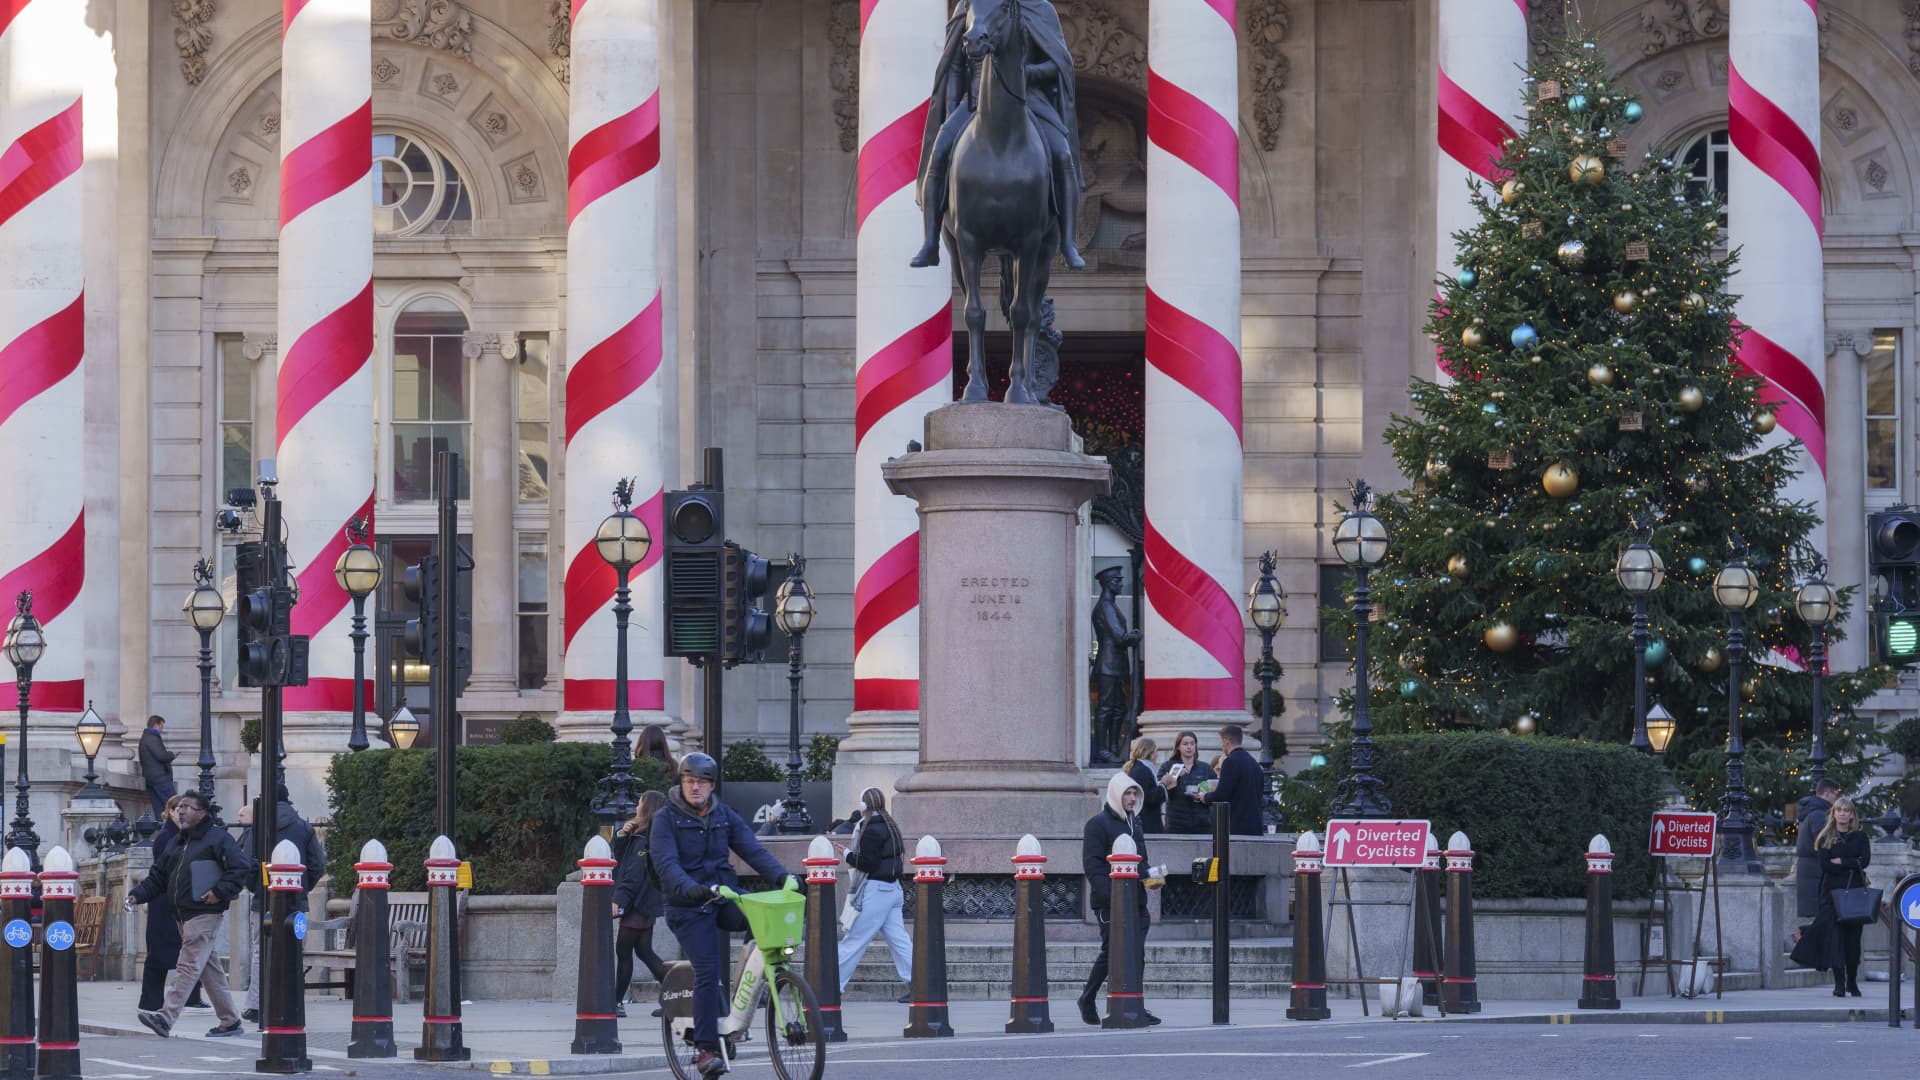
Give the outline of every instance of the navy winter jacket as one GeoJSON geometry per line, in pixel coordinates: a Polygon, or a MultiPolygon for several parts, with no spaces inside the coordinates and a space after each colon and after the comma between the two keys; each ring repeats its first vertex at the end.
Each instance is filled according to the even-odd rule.
{"type": "Polygon", "coordinates": [[[712,902],[711,885],[738,886],[738,877],[729,860],[729,852],[739,854],[755,872],[770,882],[781,883],[789,874],[755,837],[752,826],[733,809],[713,798],[705,815],[694,812],[678,790],[669,793],[667,804],[654,818],[649,855],[669,907],[698,908],[712,902]]]}

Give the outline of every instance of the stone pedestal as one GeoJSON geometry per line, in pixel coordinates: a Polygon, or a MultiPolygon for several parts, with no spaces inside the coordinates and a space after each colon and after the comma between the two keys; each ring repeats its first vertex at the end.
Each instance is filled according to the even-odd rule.
{"type": "Polygon", "coordinates": [[[1038,407],[978,403],[944,407],[927,414],[923,450],[892,459],[882,467],[890,490],[916,499],[920,520],[920,724],[917,766],[896,784],[895,814],[908,832],[951,834],[1073,832],[1098,803],[1077,767],[1074,695],[1084,692],[1084,661],[1074,654],[1077,513],[1083,504],[1109,487],[1110,469],[1104,461],[1071,451],[1071,428],[1065,414],[1038,407]]]}

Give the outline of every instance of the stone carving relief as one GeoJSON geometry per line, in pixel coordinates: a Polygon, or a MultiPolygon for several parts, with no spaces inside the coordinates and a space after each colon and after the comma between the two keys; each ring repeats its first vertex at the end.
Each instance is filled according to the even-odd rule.
{"type": "Polygon", "coordinates": [[[859,6],[857,0],[834,0],[830,8],[827,32],[830,52],[829,79],[832,95],[832,108],[842,151],[849,153],[858,150],[859,34],[859,6]]]}
{"type": "Polygon", "coordinates": [[[1280,50],[1290,31],[1290,13],[1283,0],[1253,0],[1243,16],[1242,36],[1248,47],[1251,67],[1250,87],[1257,134],[1262,151],[1273,152],[1277,147],[1279,130],[1284,113],[1283,93],[1290,77],[1290,61],[1280,50]]]}
{"type": "MultiPolygon", "coordinates": [[[[1123,23],[1103,0],[1057,0],[1056,7],[1059,13],[1068,47],[1074,59],[1076,71],[1080,76],[1093,75],[1144,92],[1146,84],[1146,43],[1123,23]]],[[[1278,4],[1279,0],[1261,0],[1256,6],[1278,4]]]]}
{"type": "Polygon", "coordinates": [[[519,126],[508,106],[498,100],[490,91],[469,115],[468,122],[488,143],[490,147],[497,149],[519,135],[519,126]]]}
{"type": "Polygon", "coordinates": [[[516,204],[545,201],[546,194],[536,155],[531,151],[501,165],[509,201],[516,204]]]}
{"type": "Polygon", "coordinates": [[[571,5],[570,0],[549,0],[548,11],[548,48],[550,55],[550,66],[563,85],[570,84],[570,51],[571,5]]]}
{"type": "Polygon", "coordinates": [[[181,61],[181,73],[188,86],[198,86],[205,77],[207,62],[207,54],[213,39],[210,22],[216,11],[214,0],[173,0],[172,6],[176,22],[174,37],[181,61]]]}
{"type": "Polygon", "coordinates": [[[1106,271],[1143,271],[1146,240],[1146,196],[1145,133],[1135,112],[1081,100],[1082,161],[1086,186],[1075,235],[1077,244],[1095,269],[1106,271]]]}
{"type": "Polygon", "coordinates": [[[1566,37],[1565,0],[1528,0],[1528,16],[1530,38],[1535,56],[1544,57],[1548,54],[1552,41],[1566,37]]]}
{"type": "MultiPolygon", "coordinates": [[[[1640,19],[1643,55],[1652,56],[1668,50],[1701,41],[1723,37],[1728,33],[1730,0],[1650,0],[1640,19]]],[[[1828,52],[1833,14],[1830,9],[1821,11],[1818,17],[1819,52],[1823,57],[1828,52]]]]}
{"type": "Polygon", "coordinates": [[[228,153],[224,175],[219,185],[217,198],[222,202],[243,205],[253,204],[257,192],[258,180],[264,170],[262,163],[235,153],[228,153]]]}
{"type": "Polygon", "coordinates": [[[390,57],[378,55],[375,59],[372,69],[373,78],[378,85],[392,85],[403,70],[390,57]]]}
{"type": "Polygon", "coordinates": [[[372,14],[375,35],[427,45],[470,60],[472,52],[473,17],[460,0],[374,0],[372,14]]]}
{"type": "Polygon", "coordinates": [[[419,90],[420,94],[450,107],[454,105],[464,88],[461,79],[450,71],[435,64],[430,63],[422,74],[419,90]]]}
{"type": "Polygon", "coordinates": [[[1908,67],[1916,76],[1920,76],[1920,0],[1906,0],[1903,7],[1906,23],[1905,39],[1909,50],[1908,67]]]}
{"type": "Polygon", "coordinates": [[[1892,176],[1886,148],[1882,146],[1856,159],[1853,165],[1860,185],[1861,198],[1872,200],[1896,197],[1899,193],[1889,187],[1892,176]]]}

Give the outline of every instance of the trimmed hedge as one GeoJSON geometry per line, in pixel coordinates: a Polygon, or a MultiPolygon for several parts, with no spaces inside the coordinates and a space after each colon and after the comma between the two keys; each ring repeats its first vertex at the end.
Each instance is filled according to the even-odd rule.
{"type": "MultiPolygon", "coordinates": [[[[599,780],[608,770],[609,746],[602,742],[458,747],[456,754],[458,852],[473,862],[475,894],[550,894],[575,867],[583,845],[599,826],[589,809],[599,780]]],[[[379,838],[388,850],[395,890],[419,890],[425,888],[423,862],[437,828],[434,750],[370,749],[334,758],[327,777],[333,824],[328,837],[328,870],[337,884],[355,881],[352,868],[366,839],[379,838]]],[[[657,760],[637,760],[633,773],[647,789],[666,790],[664,770],[657,760]]]]}
{"type": "MultiPolygon", "coordinates": [[[[1641,897],[1650,894],[1651,866],[1647,845],[1652,812],[1660,803],[1661,776],[1654,760],[1625,746],[1552,738],[1469,732],[1375,736],[1375,775],[1383,780],[1396,817],[1430,819],[1442,848],[1455,830],[1466,831],[1476,853],[1473,892],[1487,898],[1579,898],[1586,890],[1585,850],[1595,833],[1607,836],[1615,853],[1613,889],[1617,897],[1641,897]]],[[[1347,773],[1350,743],[1329,747],[1327,765],[1298,773],[1287,785],[1282,800],[1289,829],[1323,831],[1337,780],[1347,773]]]]}

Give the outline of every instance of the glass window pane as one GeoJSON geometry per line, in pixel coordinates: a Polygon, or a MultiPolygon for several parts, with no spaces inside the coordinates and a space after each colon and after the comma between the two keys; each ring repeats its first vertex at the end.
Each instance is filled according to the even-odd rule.
{"type": "Polygon", "coordinates": [[[546,334],[523,336],[518,367],[516,418],[529,421],[549,419],[550,344],[546,334]]]}
{"type": "Polygon", "coordinates": [[[253,460],[252,423],[222,424],[221,499],[227,490],[252,486],[251,464],[253,460]]]}
{"type": "Polygon", "coordinates": [[[241,335],[234,334],[218,336],[218,349],[220,369],[220,419],[233,421],[251,419],[253,414],[253,363],[244,356],[241,335]]]}
{"type": "Polygon", "coordinates": [[[467,419],[467,403],[466,386],[467,362],[462,353],[462,339],[454,336],[443,336],[432,339],[433,369],[432,418],[440,421],[467,419]]]}
{"type": "Polygon", "coordinates": [[[518,579],[518,605],[522,611],[545,610],[548,598],[548,562],[546,539],[540,535],[523,535],[519,542],[518,579]]]}
{"type": "Polygon", "coordinates": [[[457,306],[443,299],[431,297],[414,301],[395,322],[395,335],[461,335],[469,328],[465,317],[457,306]]]}
{"type": "Polygon", "coordinates": [[[418,423],[394,423],[393,428],[393,498],[396,502],[429,500],[432,496],[431,484],[435,451],[434,425],[418,423]]]}
{"type": "Polygon", "coordinates": [[[394,341],[393,380],[394,417],[399,420],[421,420],[429,417],[429,397],[426,385],[427,372],[426,368],[431,339],[413,337],[396,337],[394,341]]]}
{"type": "Polygon", "coordinates": [[[549,616],[545,613],[518,616],[517,638],[518,666],[517,686],[521,689],[536,690],[544,686],[548,673],[548,634],[549,616]]]}
{"type": "Polygon", "coordinates": [[[1877,348],[1867,358],[1865,371],[1866,411],[1869,416],[1889,416],[1897,413],[1897,383],[1894,352],[1889,348],[1877,348]]]}
{"type": "Polygon", "coordinates": [[[1894,489],[1898,487],[1896,472],[1898,431],[1899,424],[1897,419],[1874,419],[1867,421],[1866,463],[1867,469],[1867,486],[1871,489],[1894,489]]]}
{"type": "Polygon", "coordinates": [[[520,423],[518,427],[518,447],[517,480],[518,500],[522,503],[536,503],[548,501],[550,496],[549,477],[549,425],[545,423],[520,423]]]}

